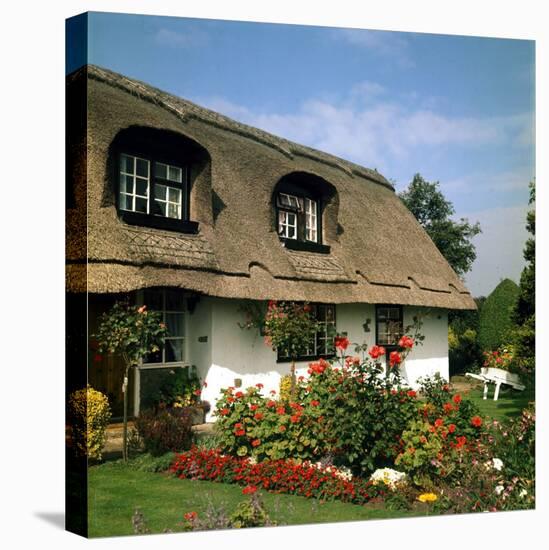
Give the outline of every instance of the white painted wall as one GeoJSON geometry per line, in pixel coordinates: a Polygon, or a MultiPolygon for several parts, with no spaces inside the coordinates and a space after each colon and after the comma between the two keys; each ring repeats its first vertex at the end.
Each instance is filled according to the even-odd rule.
{"type": "MultiPolygon", "coordinates": [[[[241,329],[237,323],[244,323],[244,315],[239,309],[243,303],[238,300],[203,297],[193,313],[189,315],[187,321],[187,361],[197,366],[198,374],[208,385],[203,391],[203,398],[211,403],[213,412],[220,389],[236,385],[236,380],[241,379],[243,389],[258,383],[264,384],[263,392],[266,396],[271,389],[278,392],[281,375],[289,373],[290,363],[276,363],[276,353],[266,345],[256,329],[241,329]],[[199,342],[197,338],[207,336],[207,342],[199,342]]],[[[402,374],[412,387],[416,387],[416,382],[419,377],[433,374],[436,370],[448,379],[447,312],[442,310],[433,310],[425,317],[422,332],[426,337],[424,345],[413,349],[401,369],[402,374]]],[[[367,343],[369,347],[375,343],[375,306],[371,304],[342,304],[336,306],[336,324],[338,333],[346,332],[352,344],[367,343]],[[364,332],[363,324],[370,318],[370,332],[364,332]]],[[[413,316],[428,310],[404,307],[404,325],[411,324],[413,316]]],[[[297,364],[297,375],[305,374],[309,364],[302,362],[297,364]]],[[[214,420],[210,411],[207,420],[214,420]]],[[[354,353],[351,347],[348,353],[354,353]]]]}

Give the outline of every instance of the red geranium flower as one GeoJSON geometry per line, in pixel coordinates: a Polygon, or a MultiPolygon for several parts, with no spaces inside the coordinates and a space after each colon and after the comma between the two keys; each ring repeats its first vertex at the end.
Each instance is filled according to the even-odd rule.
{"type": "Polygon", "coordinates": [[[480,416],[475,416],[471,418],[471,423],[474,427],[479,428],[482,424],[483,422],[480,416]]]}
{"type": "Polygon", "coordinates": [[[239,429],[234,432],[236,436],[244,436],[245,434],[245,430],[241,429],[239,429]]]}
{"type": "Polygon", "coordinates": [[[458,404],[460,403],[462,399],[460,395],[461,394],[456,394],[453,398],[454,403],[458,404]]]}
{"type": "Polygon", "coordinates": [[[286,426],[283,425],[279,427],[279,431],[281,432],[285,432],[286,430],[286,426]]]}
{"type": "Polygon", "coordinates": [[[276,402],[272,400],[269,400],[266,404],[267,407],[270,408],[274,407],[276,406],[276,402]]]}
{"type": "Polygon", "coordinates": [[[444,404],[443,407],[445,413],[450,413],[453,409],[454,408],[452,404],[453,403],[448,402],[444,404]]]}
{"type": "Polygon", "coordinates": [[[235,396],[238,400],[238,398],[242,398],[244,396],[243,392],[239,391],[237,392],[236,392],[235,396]]]}
{"type": "Polygon", "coordinates": [[[265,386],[261,383],[257,383],[256,386],[259,389],[261,389],[265,386]]]}
{"type": "Polygon", "coordinates": [[[417,394],[416,391],[413,390],[409,390],[407,393],[408,396],[414,398],[412,397],[416,397],[417,394]]]}
{"type": "Polygon", "coordinates": [[[400,364],[402,360],[401,356],[400,355],[397,351],[394,351],[390,353],[390,366],[393,367],[400,364]]]}
{"type": "Polygon", "coordinates": [[[197,512],[193,511],[184,514],[184,519],[188,521],[191,521],[197,518],[197,512]]]}
{"type": "Polygon", "coordinates": [[[220,413],[220,414],[224,416],[229,414],[230,412],[231,411],[227,408],[224,408],[219,411],[220,413]]]}
{"type": "Polygon", "coordinates": [[[435,427],[441,427],[444,423],[443,419],[439,418],[437,418],[434,423],[435,427]]]}
{"type": "Polygon", "coordinates": [[[315,407],[319,406],[320,402],[317,400],[312,400],[311,403],[312,406],[315,407]]]}
{"type": "Polygon", "coordinates": [[[242,494],[246,495],[251,494],[253,494],[257,491],[257,487],[255,486],[249,485],[245,487],[244,487],[242,491],[242,494]]]}
{"type": "Polygon", "coordinates": [[[254,418],[257,420],[259,420],[263,419],[264,415],[262,414],[264,413],[258,412],[256,414],[255,412],[254,418]]]}
{"type": "Polygon", "coordinates": [[[277,414],[282,415],[286,413],[285,408],[283,407],[278,407],[276,410],[277,414]]]}
{"type": "Polygon", "coordinates": [[[250,406],[250,410],[253,411],[257,410],[258,406],[257,404],[251,404],[250,406]]]}
{"type": "Polygon", "coordinates": [[[292,423],[298,423],[300,419],[300,415],[296,414],[291,416],[290,419],[292,423]]]}
{"type": "Polygon", "coordinates": [[[454,424],[450,424],[448,427],[448,432],[450,433],[454,433],[456,429],[456,425],[454,424]]]}
{"type": "Polygon", "coordinates": [[[448,384],[444,384],[446,385],[443,385],[442,390],[446,392],[449,392],[450,388],[448,384]]]}
{"type": "Polygon", "coordinates": [[[343,336],[336,336],[334,339],[334,344],[336,348],[342,351],[346,350],[350,343],[349,339],[347,337],[343,336]]]}
{"type": "Polygon", "coordinates": [[[260,445],[261,443],[260,439],[256,439],[251,442],[251,443],[253,447],[256,447],[260,445]]]}
{"type": "Polygon", "coordinates": [[[201,390],[199,389],[197,389],[193,391],[194,395],[199,396],[201,395],[201,390]]]}
{"type": "Polygon", "coordinates": [[[461,436],[457,438],[456,448],[460,448],[464,446],[466,442],[466,438],[465,436],[461,436]]]}

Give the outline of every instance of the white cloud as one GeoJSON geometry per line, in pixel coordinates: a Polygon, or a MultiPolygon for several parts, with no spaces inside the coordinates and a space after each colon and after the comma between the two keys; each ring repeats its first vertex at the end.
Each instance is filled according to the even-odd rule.
{"type": "Polygon", "coordinates": [[[342,40],[350,44],[367,50],[383,57],[390,57],[392,63],[396,63],[405,68],[413,68],[415,64],[409,53],[409,42],[404,33],[393,32],[389,31],[378,31],[358,29],[340,29],[332,31],[332,37],[336,40],[342,40]]]}
{"type": "Polygon", "coordinates": [[[256,111],[220,98],[200,99],[199,102],[238,120],[281,136],[365,165],[391,173],[395,164],[420,153],[425,154],[425,147],[434,149],[448,145],[474,149],[485,146],[506,145],[517,147],[525,147],[521,137],[530,127],[531,117],[527,114],[504,117],[451,117],[431,109],[409,107],[388,99],[384,88],[377,83],[366,81],[355,85],[344,99],[330,102],[320,99],[312,98],[304,102],[295,113],[277,113],[256,111]]]}

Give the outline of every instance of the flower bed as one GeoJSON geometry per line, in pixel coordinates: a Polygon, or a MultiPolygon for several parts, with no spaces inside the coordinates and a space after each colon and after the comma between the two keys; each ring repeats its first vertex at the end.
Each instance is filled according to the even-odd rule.
{"type": "Polygon", "coordinates": [[[296,495],[330,501],[334,500],[363,505],[373,498],[384,495],[384,489],[373,482],[351,476],[333,467],[290,460],[271,460],[255,463],[251,459],[224,455],[218,450],[204,450],[193,447],[190,451],[177,455],[170,469],[173,474],[181,479],[204,480],[238,484],[247,487],[261,488],[270,492],[296,495]]]}

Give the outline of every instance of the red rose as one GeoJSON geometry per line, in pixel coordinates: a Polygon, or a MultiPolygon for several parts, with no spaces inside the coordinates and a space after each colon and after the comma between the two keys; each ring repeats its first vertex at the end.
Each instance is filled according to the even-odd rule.
{"type": "Polygon", "coordinates": [[[412,348],[414,344],[414,340],[410,337],[405,335],[399,341],[398,345],[403,348],[412,348]]]}
{"type": "Polygon", "coordinates": [[[375,345],[370,348],[370,349],[368,353],[374,359],[376,359],[381,356],[385,355],[386,351],[384,347],[375,345]]]}
{"type": "Polygon", "coordinates": [[[461,394],[456,394],[453,398],[453,400],[455,404],[459,404],[460,403],[462,399],[460,395],[461,394]]]}
{"type": "Polygon", "coordinates": [[[397,351],[394,351],[390,353],[390,366],[393,367],[400,364],[402,360],[401,356],[400,355],[397,351]]]}
{"type": "Polygon", "coordinates": [[[334,344],[336,348],[342,351],[346,350],[350,343],[349,339],[347,337],[343,336],[336,336],[334,339],[334,344]]]}
{"type": "Polygon", "coordinates": [[[475,416],[471,418],[471,423],[474,427],[479,428],[482,424],[483,422],[480,416],[475,416]]]}

